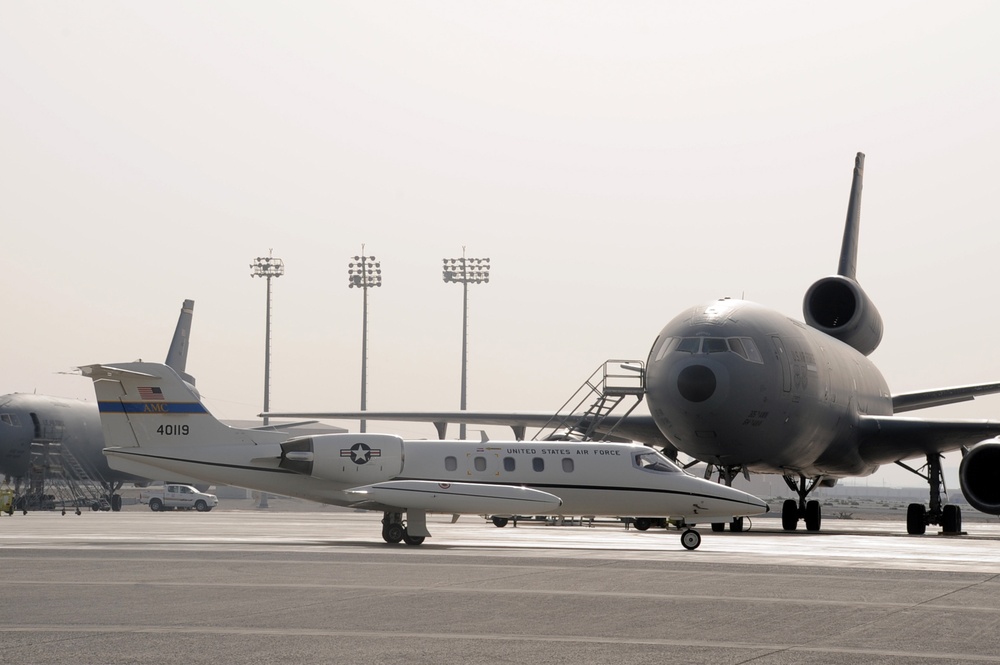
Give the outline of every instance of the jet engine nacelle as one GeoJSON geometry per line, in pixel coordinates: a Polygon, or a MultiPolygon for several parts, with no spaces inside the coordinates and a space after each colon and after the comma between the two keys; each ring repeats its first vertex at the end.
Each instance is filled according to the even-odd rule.
{"type": "Polygon", "coordinates": [[[847,277],[837,275],[821,279],[813,284],[806,293],[803,306],[805,320],[808,325],[851,346],[861,353],[867,356],[877,348],[881,340],[883,332],[883,323],[880,315],[873,303],[857,282],[847,277]]]}
{"type": "Polygon", "coordinates": [[[987,514],[1000,515],[1000,437],[980,442],[968,450],[963,457],[959,470],[959,478],[962,491],[969,504],[976,509],[987,514]]]}
{"type": "Polygon", "coordinates": [[[388,480],[397,477],[403,464],[402,439],[396,436],[379,434],[347,434],[329,434],[294,438],[282,443],[279,467],[319,479],[355,486],[388,480]]]}

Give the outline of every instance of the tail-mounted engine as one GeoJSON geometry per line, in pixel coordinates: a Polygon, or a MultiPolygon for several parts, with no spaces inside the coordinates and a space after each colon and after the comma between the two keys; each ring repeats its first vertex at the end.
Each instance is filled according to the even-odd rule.
{"type": "Polygon", "coordinates": [[[397,477],[401,471],[403,462],[402,439],[393,435],[370,434],[349,434],[329,434],[291,439],[280,444],[282,451],[279,463],[280,468],[316,478],[355,486],[388,480],[397,477]]]}
{"type": "Polygon", "coordinates": [[[867,356],[877,348],[881,340],[883,332],[883,323],[879,313],[867,295],[856,281],[848,277],[837,275],[821,279],[812,285],[806,293],[803,306],[805,320],[808,325],[851,346],[861,353],[867,356]]]}
{"type": "Polygon", "coordinates": [[[980,442],[968,450],[963,457],[959,470],[959,476],[962,492],[972,507],[987,514],[1000,515],[1000,437],[980,442]]]}

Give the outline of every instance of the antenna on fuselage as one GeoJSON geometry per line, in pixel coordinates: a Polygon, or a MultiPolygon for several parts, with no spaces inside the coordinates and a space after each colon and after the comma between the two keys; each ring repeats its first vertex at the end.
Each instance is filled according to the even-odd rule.
{"type": "Polygon", "coordinates": [[[856,161],[853,173],[852,184],[843,239],[838,274],[856,281],[857,255],[859,236],[862,190],[865,154],[859,152],[856,156],[856,161]]]}

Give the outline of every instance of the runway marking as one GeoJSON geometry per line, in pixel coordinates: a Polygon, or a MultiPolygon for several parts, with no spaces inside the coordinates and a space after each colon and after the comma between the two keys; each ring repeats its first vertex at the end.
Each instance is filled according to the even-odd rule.
{"type": "Polygon", "coordinates": [[[619,644],[741,650],[759,650],[774,653],[810,653],[875,656],[946,662],[973,662],[1000,663],[1000,656],[989,656],[937,652],[873,649],[845,646],[814,646],[790,644],[695,640],[660,639],[654,638],[511,634],[497,633],[423,633],[382,630],[376,631],[289,628],[271,629],[260,627],[196,626],[169,625],[159,626],[35,624],[10,627],[0,625],[0,633],[65,633],[76,634],[87,633],[110,634],[193,634],[223,636],[323,637],[374,640],[431,640],[573,643],[603,644],[614,645],[619,644]]]}
{"type": "MultiPolygon", "coordinates": [[[[683,594],[601,591],[578,591],[535,589],[488,589],[464,586],[410,586],[394,585],[267,582],[143,581],[111,581],[93,582],[73,580],[57,581],[5,580],[8,586],[105,587],[226,588],[316,589],[363,591],[376,591],[400,595],[431,592],[488,595],[524,595],[605,598],[616,598],[715,602],[723,599],[730,603],[771,604],[800,604],[836,607],[930,610],[952,610],[966,612],[996,613],[996,607],[935,603],[931,601],[900,602],[878,602],[854,600],[842,601],[811,597],[804,598],[741,596],[734,598],[729,595],[683,594]]],[[[948,590],[942,597],[977,586],[980,582],[948,590]]]]}

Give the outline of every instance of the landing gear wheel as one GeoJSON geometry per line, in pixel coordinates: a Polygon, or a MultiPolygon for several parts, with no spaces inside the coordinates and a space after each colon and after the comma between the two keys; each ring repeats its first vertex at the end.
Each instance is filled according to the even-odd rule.
{"type": "Polygon", "coordinates": [[[738,533],[744,530],[744,517],[734,517],[730,524],[730,531],[734,533],[738,533]]]}
{"type": "Polygon", "coordinates": [[[681,535],[681,543],[684,548],[688,550],[693,550],[698,548],[701,542],[701,537],[699,533],[690,529],[686,529],[681,535]]]}
{"type": "Polygon", "coordinates": [[[725,523],[712,523],[711,528],[713,532],[725,532],[725,523]]]}
{"type": "Polygon", "coordinates": [[[962,530],[962,523],[961,510],[958,505],[948,504],[943,507],[942,532],[949,534],[959,534],[962,530]]]}
{"type": "Polygon", "coordinates": [[[926,507],[922,504],[912,503],[908,505],[907,514],[907,532],[911,535],[923,535],[926,531],[926,507]]]}
{"type": "Polygon", "coordinates": [[[121,511],[122,507],[122,496],[119,494],[113,494],[110,501],[111,509],[112,511],[117,512],[121,511]]]}
{"type": "Polygon", "coordinates": [[[814,500],[807,502],[806,507],[805,521],[807,530],[812,532],[816,532],[820,530],[821,522],[821,506],[819,501],[814,500]]]}
{"type": "Polygon", "coordinates": [[[634,521],[634,525],[637,530],[644,531],[648,530],[652,524],[652,520],[648,518],[636,518],[634,521]]]}
{"type": "Polygon", "coordinates": [[[424,536],[410,536],[404,529],[404,533],[402,537],[403,542],[408,545],[413,546],[419,546],[424,542],[425,538],[424,536]]]}
{"type": "Polygon", "coordinates": [[[91,510],[95,512],[99,511],[100,509],[100,503],[94,501],[91,505],[91,510]]]}
{"type": "Polygon", "coordinates": [[[391,523],[383,527],[382,536],[387,543],[394,544],[401,542],[404,538],[406,534],[404,527],[401,523],[391,523]]]}
{"type": "Polygon", "coordinates": [[[782,508],[782,526],[785,531],[792,531],[796,530],[798,521],[798,505],[796,501],[792,499],[788,499],[784,501],[782,508]]]}
{"type": "Polygon", "coordinates": [[[505,517],[493,516],[491,519],[492,523],[498,528],[502,528],[507,526],[509,520],[505,517]]]}

